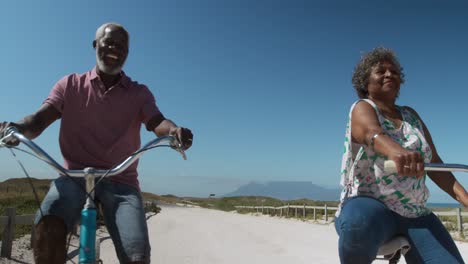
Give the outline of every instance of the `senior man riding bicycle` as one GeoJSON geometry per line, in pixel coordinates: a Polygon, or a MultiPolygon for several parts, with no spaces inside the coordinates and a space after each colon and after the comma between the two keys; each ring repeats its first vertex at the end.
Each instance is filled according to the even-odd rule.
{"type": "MultiPolygon", "coordinates": [[[[96,66],[86,73],[67,75],[57,82],[39,110],[16,123],[3,122],[0,126],[0,132],[9,126],[14,126],[29,139],[37,138],[54,120],[61,119],[59,142],[66,169],[82,169],[86,167],[109,168],[120,162],[140,147],[140,124],[145,124],[147,130],[155,132],[157,136],[174,135],[182,144],[182,149],[188,149],[192,144],[193,135],[189,129],[176,126],[173,122],[165,118],[156,105],[154,97],[146,86],[131,80],[122,70],[128,54],[129,42],[129,35],[125,28],[115,23],[105,23],[97,29],[93,46],[96,52],[96,66]]],[[[147,226],[137,176],[137,161],[121,174],[105,180],[96,187],[95,194],[103,208],[106,225],[116,248],[117,255],[121,263],[150,263],[150,249],[147,226]]],[[[66,263],[66,235],[79,220],[81,209],[86,197],[81,186],[66,176],[61,176],[52,183],[49,191],[43,201],[35,221],[36,231],[34,246],[34,258],[36,263],[66,263]]],[[[84,184],[83,178],[79,183],[84,184]]]]}

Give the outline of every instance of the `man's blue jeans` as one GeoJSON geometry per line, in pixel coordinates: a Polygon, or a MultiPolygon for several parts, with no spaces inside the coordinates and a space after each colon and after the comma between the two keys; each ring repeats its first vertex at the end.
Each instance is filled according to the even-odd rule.
{"type": "Polygon", "coordinates": [[[335,227],[339,237],[339,254],[341,263],[365,264],[370,263],[375,259],[378,249],[382,244],[395,236],[400,234],[406,236],[411,245],[411,250],[404,256],[408,264],[424,263],[439,264],[464,263],[462,258],[453,240],[448,232],[437,217],[433,214],[416,218],[409,218],[403,217],[387,208],[383,203],[373,198],[360,196],[362,197],[354,197],[345,202],[339,216],[335,222],[335,227]]]}
{"type": "MultiPolygon", "coordinates": [[[[117,255],[121,263],[140,261],[150,264],[150,255],[151,251],[145,214],[141,193],[135,188],[125,184],[113,182],[109,179],[105,177],[96,187],[95,192],[96,198],[102,205],[104,217],[107,229],[113,241],[117,255]]],[[[41,205],[41,209],[36,213],[35,225],[37,225],[41,218],[46,215],[54,215],[59,217],[63,220],[67,227],[68,231],[71,231],[74,225],[79,222],[82,209],[86,199],[84,178],[79,178],[72,180],[68,177],[64,176],[60,176],[52,182],[51,187],[48,192],[41,205]]]]}

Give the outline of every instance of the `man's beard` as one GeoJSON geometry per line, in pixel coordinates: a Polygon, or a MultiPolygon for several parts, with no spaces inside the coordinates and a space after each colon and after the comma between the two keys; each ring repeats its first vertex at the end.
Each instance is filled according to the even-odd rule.
{"type": "Polygon", "coordinates": [[[119,66],[110,66],[106,65],[102,59],[96,54],[96,58],[98,69],[104,73],[110,75],[116,75],[120,73],[123,66],[123,64],[119,66]]]}

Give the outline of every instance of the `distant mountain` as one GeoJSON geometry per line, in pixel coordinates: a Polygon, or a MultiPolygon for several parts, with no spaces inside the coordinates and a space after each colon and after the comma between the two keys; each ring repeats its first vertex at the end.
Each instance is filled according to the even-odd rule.
{"type": "Polygon", "coordinates": [[[223,195],[224,197],[239,196],[266,196],[284,200],[294,200],[304,198],[313,200],[330,201],[338,201],[341,190],[337,188],[333,189],[324,188],[314,184],[312,182],[278,181],[270,181],[272,182],[262,183],[252,182],[242,186],[233,192],[223,195]]]}

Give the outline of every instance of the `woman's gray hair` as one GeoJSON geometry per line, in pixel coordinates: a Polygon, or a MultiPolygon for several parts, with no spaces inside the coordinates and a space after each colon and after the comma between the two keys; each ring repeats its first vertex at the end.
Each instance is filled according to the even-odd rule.
{"type": "Polygon", "coordinates": [[[390,49],[383,47],[377,47],[371,51],[364,54],[358,63],[355,67],[354,72],[352,78],[352,83],[360,99],[361,98],[368,98],[368,89],[367,89],[369,78],[372,68],[378,64],[383,61],[389,62],[394,65],[400,76],[401,84],[405,83],[403,69],[400,64],[394,52],[390,49]]]}

